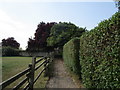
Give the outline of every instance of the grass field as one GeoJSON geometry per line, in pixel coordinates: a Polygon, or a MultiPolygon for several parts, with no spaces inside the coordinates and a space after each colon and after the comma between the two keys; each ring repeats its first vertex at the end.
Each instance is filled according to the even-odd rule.
{"type": "MultiPolygon", "coordinates": [[[[3,81],[7,79],[20,72],[27,68],[28,68],[29,63],[33,62],[32,61],[32,57],[2,57],[2,81],[3,81]]],[[[46,83],[48,79],[48,77],[44,77],[44,72],[42,75],[35,84],[34,87],[35,88],[44,88],[46,83]]],[[[16,86],[16,82],[17,83],[25,77],[26,76],[22,77],[17,81],[14,83],[10,85],[9,84],[9,88],[12,88],[15,84],[16,86]]],[[[35,74],[35,76],[39,73],[41,69],[38,69],[35,74]]]]}

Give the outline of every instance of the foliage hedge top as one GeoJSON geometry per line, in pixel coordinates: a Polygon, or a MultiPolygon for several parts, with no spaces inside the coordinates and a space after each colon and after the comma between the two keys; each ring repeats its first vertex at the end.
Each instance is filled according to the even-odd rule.
{"type": "Polygon", "coordinates": [[[79,58],[79,39],[77,38],[73,38],[75,39],[72,39],[64,45],[63,50],[63,56],[65,64],[69,67],[70,70],[78,74],[80,73],[80,66],[79,61],[80,63],[79,58]]]}
{"type": "Polygon", "coordinates": [[[90,88],[120,88],[120,13],[118,12],[112,16],[112,17],[107,20],[105,20],[99,23],[98,26],[93,29],[89,32],[88,32],[82,36],[81,35],[80,42],[80,62],[82,70],[82,76],[83,82],[85,86],[85,87],[90,88]]]}
{"type": "Polygon", "coordinates": [[[51,29],[50,33],[50,37],[47,38],[47,42],[48,46],[61,47],[63,47],[65,43],[66,43],[73,38],[77,37],[81,37],[79,36],[83,35],[81,34],[87,30],[84,28],[80,28],[75,25],[71,23],[64,22],[60,22],[60,23],[54,25],[51,29]]]}
{"type": "Polygon", "coordinates": [[[2,56],[19,56],[19,54],[20,50],[7,46],[3,46],[2,49],[2,56]]]}

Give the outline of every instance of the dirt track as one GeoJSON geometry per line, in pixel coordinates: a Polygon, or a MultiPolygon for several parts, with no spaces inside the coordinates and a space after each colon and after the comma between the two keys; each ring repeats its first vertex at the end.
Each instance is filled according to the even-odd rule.
{"type": "Polygon", "coordinates": [[[46,88],[78,88],[78,86],[74,83],[72,79],[69,75],[68,72],[65,71],[65,69],[63,61],[60,59],[55,59],[54,61],[53,68],[54,72],[53,70],[53,77],[51,77],[46,86],[46,88]]]}

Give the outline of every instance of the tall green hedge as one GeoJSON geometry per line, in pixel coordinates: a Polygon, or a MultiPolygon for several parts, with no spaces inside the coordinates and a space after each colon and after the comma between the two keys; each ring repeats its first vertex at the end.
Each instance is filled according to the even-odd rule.
{"type": "Polygon", "coordinates": [[[75,38],[73,39],[72,39],[64,45],[63,50],[63,56],[64,62],[69,68],[69,69],[77,74],[81,73],[80,72],[80,66],[79,61],[80,63],[79,58],[79,41],[80,43],[79,38],[75,38]]]}
{"type": "Polygon", "coordinates": [[[112,17],[107,20],[105,20],[99,23],[98,26],[93,29],[85,34],[81,36],[80,41],[80,60],[82,76],[82,80],[85,86],[85,87],[90,88],[120,88],[120,13],[118,12],[112,16],[112,17]]]}
{"type": "Polygon", "coordinates": [[[2,56],[19,56],[19,54],[20,50],[7,46],[5,47],[6,46],[2,47],[2,56]]]}

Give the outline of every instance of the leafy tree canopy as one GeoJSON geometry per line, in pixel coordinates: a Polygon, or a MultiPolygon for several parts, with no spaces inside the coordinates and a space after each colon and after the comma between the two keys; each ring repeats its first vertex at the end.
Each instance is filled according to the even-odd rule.
{"type": "Polygon", "coordinates": [[[44,49],[47,48],[47,39],[49,36],[51,27],[56,23],[54,22],[48,23],[40,22],[40,24],[38,24],[35,34],[34,33],[35,37],[32,39],[33,38],[29,38],[28,44],[27,51],[39,51],[44,49]]]}
{"type": "Polygon", "coordinates": [[[80,28],[75,25],[74,24],[69,22],[70,23],[64,22],[58,22],[60,23],[56,24],[51,28],[50,37],[48,37],[47,42],[48,46],[59,47],[61,47],[67,42],[71,39],[75,37],[79,37],[83,34],[82,33],[86,31],[86,28],[80,28]]]}
{"type": "Polygon", "coordinates": [[[4,47],[8,46],[16,49],[19,49],[20,45],[14,38],[15,37],[10,37],[6,39],[3,39],[2,42],[2,46],[6,46],[4,47]]]}

